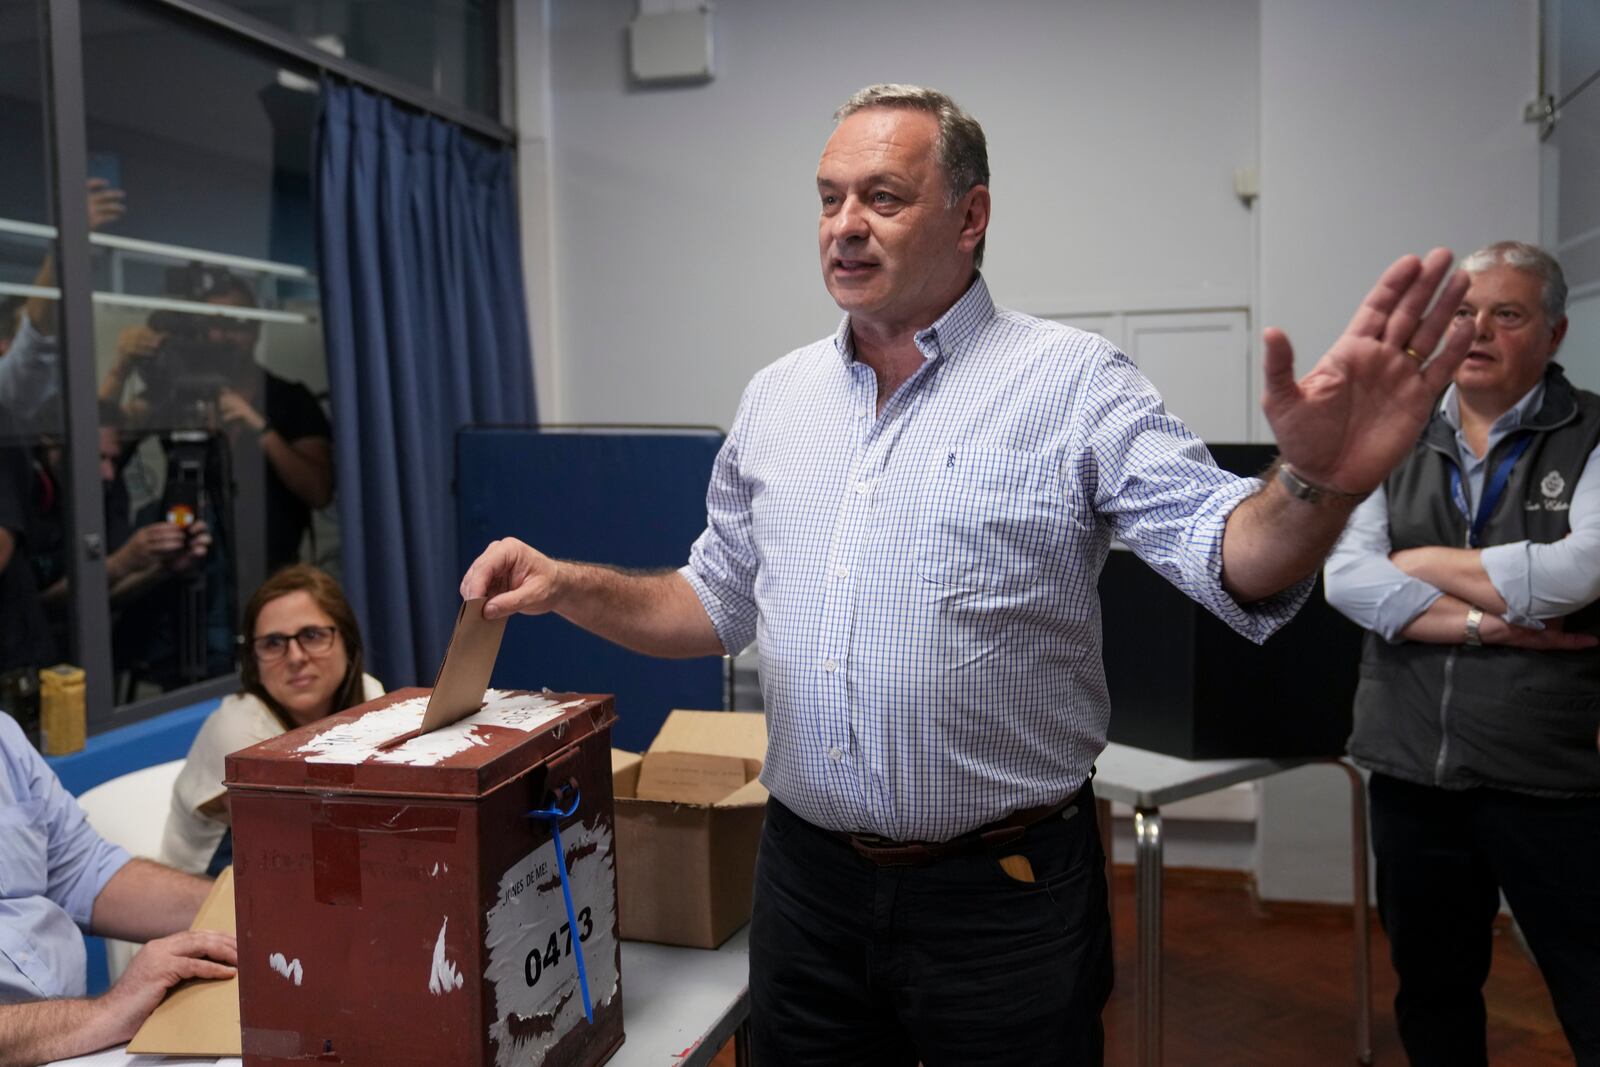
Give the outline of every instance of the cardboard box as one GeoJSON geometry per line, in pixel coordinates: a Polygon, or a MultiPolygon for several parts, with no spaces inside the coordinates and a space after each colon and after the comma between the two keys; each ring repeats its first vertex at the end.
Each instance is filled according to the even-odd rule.
{"type": "Polygon", "coordinates": [[[614,749],[611,755],[616,818],[619,926],[623,938],[703,948],[716,948],[750,918],[754,865],[769,795],[757,779],[766,753],[766,728],[762,714],[674,710],[642,756],[614,749]]]}
{"type": "Polygon", "coordinates": [[[242,1049],[245,1067],[295,1067],[312,1061],[367,1067],[589,1067],[607,1060],[623,1039],[614,889],[614,820],[608,759],[613,700],[604,695],[487,693],[481,710],[435,730],[420,732],[428,691],[403,690],[227,756],[226,766],[234,830],[242,1049]],[[525,814],[577,795],[578,807],[562,824],[559,855],[548,822],[525,814]],[[586,1022],[577,967],[577,953],[584,957],[594,1021],[586,1022]],[[567,918],[561,872],[571,887],[576,925],[567,918]]]}

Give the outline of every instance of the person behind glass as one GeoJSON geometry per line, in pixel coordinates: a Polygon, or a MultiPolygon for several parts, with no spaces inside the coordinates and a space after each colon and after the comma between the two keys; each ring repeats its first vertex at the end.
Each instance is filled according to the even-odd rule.
{"type": "Polygon", "coordinates": [[[240,663],[241,692],[226,698],[201,726],[173,788],[170,812],[164,829],[161,859],[169,865],[196,873],[221,870],[231,847],[229,811],[223,781],[226,755],[383,695],[383,686],[364,672],[363,644],[354,613],[337,582],[326,573],[305,563],[282,568],[258,588],[246,606],[243,618],[240,663]]]}
{"type": "MultiPolygon", "coordinates": [[[[0,319],[10,331],[0,353],[0,423],[17,430],[42,430],[59,434],[63,426],[60,405],[61,375],[57,329],[57,299],[37,294],[20,301],[14,314],[0,319]]],[[[123,218],[126,210],[126,194],[99,177],[87,181],[86,209],[89,231],[97,231],[123,218]]],[[[56,275],[53,251],[45,253],[32,285],[43,290],[54,288],[56,275]]]]}
{"type": "MultiPolygon", "coordinates": [[[[175,349],[172,335],[149,324],[129,326],[119,334],[116,359],[99,384],[100,398],[122,403],[134,425],[158,429],[170,424],[174,412],[163,409],[170,396],[152,396],[151,379],[162,382],[169,392],[192,392],[195,383],[174,379],[206,370],[215,387],[205,398],[209,428],[224,430],[237,448],[245,434],[255,441],[265,461],[266,566],[269,571],[300,559],[300,544],[311,523],[311,511],[329,505],[333,492],[332,429],[320,405],[305,385],[282,378],[261,367],[254,358],[260,334],[260,319],[205,314],[182,324],[195,330],[207,353],[220,355],[221,367],[163,367],[167,354],[175,349]],[[135,369],[145,381],[145,390],[123,400],[135,369]]],[[[256,308],[255,296],[246,282],[223,269],[203,269],[196,272],[196,290],[190,297],[215,306],[256,308]]]]}
{"type": "Polygon", "coordinates": [[[1471,349],[1411,454],[1354,514],[1325,571],[1331,604],[1368,630],[1349,749],[1354,761],[1373,772],[1369,787],[1379,906],[1399,980],[1395,1006],[1403,1043],[1413,1064],[1486,1064],[1484,984],[1502,891],[1549,986],[1559,1019],[1580,1065],[1600,1063],[1600,652],[1600,395],[1573,387],[1554,358],[1567,332],[1566,286],[1559,262],[1539,247],[1510,241],[1489,245],[1463,261],[1472,282],[1456,314],[1474,329],[1471,349]]]}
{"type": "Polygon", "coordinates": [[[636,651],[665,656],[717,655],[744,647],[759,631],[769,750],[761,777],[772,794],[757,860],[749,945],[754,1057],[763,1064],[1094,1064],[1103,1058],[1101,1012],[1111,985],[1111,939],[1090,775],[1110,721],[1095,583],[1115,537],[1246,637],[1260,641],[1292,616],[1354,505],[1407,452],[1466,348],[1468,333],[1447,330],[1464,287],[1446,250],[1399,260],[1385,272],[1340,338],[1300,383],[1283,332],[1267,330],[1264,405],[1284,460],[1266,483],[1223,473],[1125,356],[1099,336],[995,307],[979,269],[991,209],[984,131],[942,92],[885,84],[860,91],[841,108],[816,172],[819,257],[826,289],[846,314],[837,331],[756,374],[710,476],[707,525],[682,570],[640,574],[550,559],[515,539],[492,543],[463,577],[462,596],[491,595],[485,615],[552,612],[636,651]]]}
{"type": "Polygon", "coordinates": [[[0,675],[15,671],[34,671],[53,662],[53,641],[40,592],[33,555],[32,537],[37,500],[32,448],[23,440],[7,440],[0,434],[0,675]]]}
{"type": "MultiPolygon", "coordinates": [[[[122,413],[115,405],[100,402],[97,442],[105,524],[106,568],[110,604],[115,613],[164,582],[201,566],[212,544],[211,533],[201,518],[184,527],[163,518],[134,526],[122,470],[126,456],[120,428],[122,413]]],[[[67,656],[65,636],[69,597],[67,552],[70,538],[66,523],[66,493],[65,447],[58,441],[46,439],[35,451],[32,526],[33,560],[41,598],[55,637],[54,660],[67,656]]]]}
{"type": "MultiPolygon", "coordinates": [[[[39,507],[54,503],[48,496],[41,500],[38,447],[41,433],[59,439],[62,427],[60,407],[61,375],[57,334],[57,300],[35,294],[6,303],[0,322],[8,332],[0,349],[0,676],[14,670],[34,670],[61,657],[47,615],[38,572],[55,550],[39,544],[39,507]]],[[[86,207],[89,230],[96,231],[124,217],[126,195],[100,178],[87,182],[86,207]]],[[[56,275],[53,252],[46,252],[32,284],[41,289],[54,288],[56,275]]]]}
{"type": "Polygon", "coordinates": [[[126,851],[105,841],[90,827],[81,808],[9,715],[0,714],[0,1067],[19,1067],[82,1055],[128,1041],[173,986],[189,978],[227,978],[235,974],[236,942],[233,934],[188,929],[213,883],[148,860],[130,858],[126,851]],[[86,933],[145,943],[111,989],[97,998],[86,998],[86,933]]]}

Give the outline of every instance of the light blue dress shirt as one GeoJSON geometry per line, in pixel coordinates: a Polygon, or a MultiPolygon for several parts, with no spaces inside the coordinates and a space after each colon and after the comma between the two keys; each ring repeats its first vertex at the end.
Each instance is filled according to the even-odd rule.
{"type": "Polygon", "coordinates": [[[102,840],[88,824],[81,809],[9,715],[0,714],[0,865],[0,1004],[84,995],[86,956],[81,929],[87,931],[95,899],[109,880],[130,858],[127,852],[102,840]]]}
{"type": "MultiPolygon", "coordinates": [[[[1508,605],[1504,620],[1527,628],[1543,628],[1542,619],[1565,616],[1600,598],[1600,462],[1600,448],[1591,454],[1572,493],[1568,537],[1548,544],[1520,541],[1483,548],[1479,559],[1490,582],[1508,605]]],[[[1444,593],[1432,584],[1405,574],[1388,559],[1391,553],[1385,492],[1382,486],[1356,509],[1326,565],[1325,585],[1328,602],[1363,628],[1375,631],[1391,642],[1401,641],[1401,632],[1444,593]]],[[[1457,453],[1463,468],[1463,493],[1475,514],[1487,474],[1487,458],[1500,440],[1513,433],[1543,403],[1544,385],[1539,383],[1491,426],[1484,457],[1473,453],[1462,430],[1456,388],[1452,383],[1440,402],[1441,417],[1455,430],[1457,453]]]]}
{"type": "MultiPolygon", "coordinates": [[[[1221,472],[1126,357],[1098,335],[996,308],[981,277],[938,321],[915,337],[925,362],[876,413],[875,372],[854,359],[848,316],[834,336],[798,350],[760,372],[746,390],[708,490],[708,525],[683,569],[727,649],[738,650],[759,636],[770,746],[762,778],[774,795],[814,825],[905,840],[943,841],[1023,808],[1061,800],[1081,786],[1105,743],[1110,710],[1102,663],[1098,577],[1114,535],[1180,589],[1256,642],[1290,618],[1309,590],[1310,580],[1268,601],[1242,607],[1221,589],[1221,542],[1228,513],[1261,483],[1221,472]]],[[[1153,669],[1166,669],[1161,649],[1150,649],[1153,669]]]]}

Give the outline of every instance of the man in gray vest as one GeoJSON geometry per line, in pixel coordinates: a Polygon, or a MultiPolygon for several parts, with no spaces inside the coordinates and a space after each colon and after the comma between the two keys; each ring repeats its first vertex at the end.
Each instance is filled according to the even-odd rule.
{"type": "Polygon", "coordinates": [[[1600,396],[1573,387],[1553,358],[1566,333],[1566,284],[1556,259],[1534,245],[1502,241],[1470,255],[1463,264],[1472,282],[1456,316],[1474,324],[1474,343],[1409,457],[1356,512],[1325,570],[1330,603],[1368,630],[1349,752],[1372,773],[1370,793],[1379,905],[1400,982],[1395,1007],[1402,1040],[1413,1064],[1481,1065],[1487,1063],[1483,985],[1490,965],[1492,927],[1503,890],[1551,990],[1558,1016],[1580,1065],[1600,1065],[1600,663],[1600,452],[1600,396]]]}

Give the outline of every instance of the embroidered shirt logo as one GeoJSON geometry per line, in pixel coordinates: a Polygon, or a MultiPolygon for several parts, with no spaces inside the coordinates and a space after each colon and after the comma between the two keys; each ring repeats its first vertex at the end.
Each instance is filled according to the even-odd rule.
{"type": "Polygon", "coordinates": [[[1540,484],[1540,491],[1548,499],[1556,499],[1562,494],[1566,486],[1564,480],[1557,470],[1551,470],[1542,480],[1540,484]]]}

